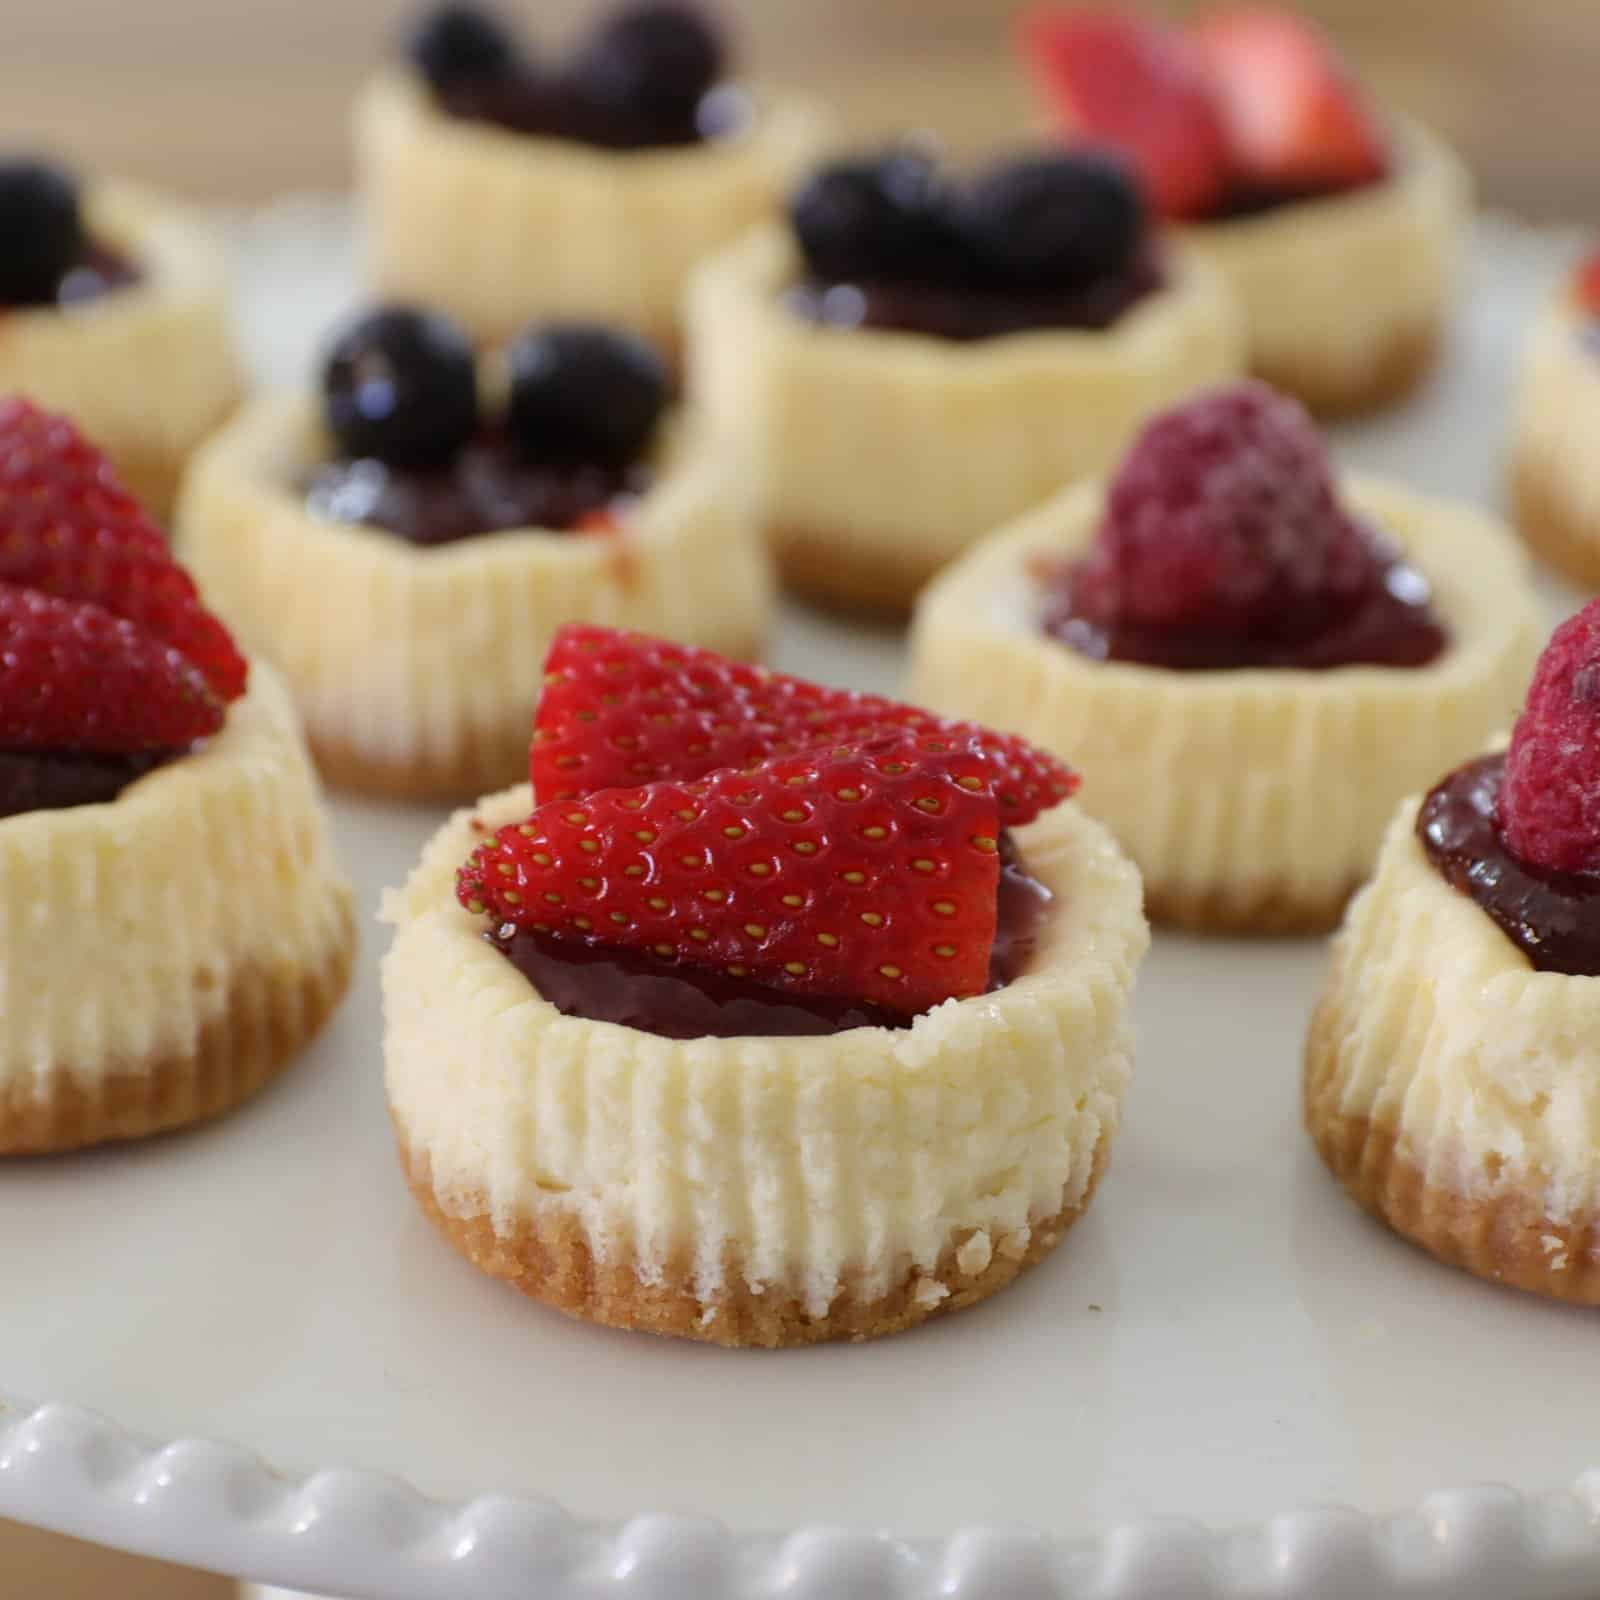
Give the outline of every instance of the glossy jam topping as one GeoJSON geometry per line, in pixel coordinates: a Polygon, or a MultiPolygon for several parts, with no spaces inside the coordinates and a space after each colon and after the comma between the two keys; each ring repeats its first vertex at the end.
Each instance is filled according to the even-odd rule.
{"type": "Polygon", "coordinates": [[[332,461],[316,469],[303,486],[312,512],[329,520],[376,527],[419,546],[435,546],[490,533],[534,528],[558,531],[578,530],[589,520],[619,513],[650,485],[649,470],[639,463],[620,470],[529,463],[500,438],[485,436],[466,447],[447,465],[427,468],[399,467],[368,458],[332,461]]]}
{"type": "Polygon", "coordinates": [[[176,753],[164,752],[115,755],[96,755],[72,753],[0,751],[0,819],[35,811],[58,810],[113,801],[133,782],[175,757],[176,753]]]}
{"type": "Polygon", "coordinates": [[[1335,187],[1268,185],[1237,182],[1227,188],[1218,202],[1206,212],[1203,220],[1207,222],[1224,222],[1268,215],[1301,204],[1334,198],[1370,187],[1382,178],[1365,183],[1335,187]]]}
{"type": "Polygon", "coordinates": [[[1124,275],[1060,294],[1004,292],[972,286],[906,283],[828,283],[808,278],[791,289],[784,298],[790,311],[803,320],[828,327],[923,334],[960,343],[1027,332],[1056,329],[1094,331],[1109,328],[1146,297],[1163,287],[1165,274],[1158,256],[1150,252],[1124,275]]]}
{"type": "Polygon", "coordinates": [[[1276,613],[1268,624],[1245,632],[1198,627],[1159,627],[1106,620],[1082,607],[1074,582],[1079,566],[1054,564],[1039,575],[1046,596],[1041,626],[1047,635],[1092,659],[1124,662],[1181,671],[1199,671],[1262,668],[1320,670],[1359,665],[1399,668],[1422,667],[1437,658],[1449,644],[1448,634],[1431,607],[1431,587],[1421,573],[1401,561],[1391,560],[1375,565],[1373,581],[1355,594],[1330,601],[1309,613],[1303,608],[1276,613]]]}
{"type": "Polygon", "coordinates": [[[1479,759],[1455,771],[1428,795],[1418,816],[1417,835],[1430,862],[1453,887],[1473,900],[1526,955],[1536,970],[1571,975],[1600,976],[1600,876],[1555,872],[1527,864],[1509,852],[1495,818],[1505,759],[1499,754],[1479,759]]]}
{"type": "Polygon", "coordinates": [[[61,275],[49,299],[28,303],[63,308],[87,303],[137,284],[143,275],[131,261],[108,247],[90,241],[78,260],[61,275]]]}
{"type": "MultiPolygon", "coordinates": [[[[858,1026],[909,1027],[913,1020],[877,1007],[841,999],[795,995],[760,983],[669,962],[645,953],[576,945],[536,933],[494,931],[486,936],[525,975],[541,996],[565,1015],[619,1024],[672,1039],[831,1035],[858,1026]]],[[[990,991],[1001,988],[1025,972],[1036,946],[1041,918],[1053,895],[1029,874],[1008,834],[1002,837],[997,929],[990,962],[990,991]]]]}

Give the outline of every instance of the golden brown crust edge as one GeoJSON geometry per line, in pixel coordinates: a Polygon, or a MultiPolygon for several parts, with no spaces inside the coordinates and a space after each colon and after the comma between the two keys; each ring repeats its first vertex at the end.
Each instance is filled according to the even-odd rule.
{"type": "Polygon", "coordinates": [[[835,532],[782,525],[769,529],[768,538],[784,588],[806,600],[822,606],[900,621],[910,616],[918,593],[948,562],[908,560],[904,551],[916,549],[917,541],[908,534],[893,550],[856,542],[848,532],[835,532]]]}
{"type": "Polygon", "coordinates": [[[1514,461],[1511,471],[1511,489],[1515,525],[1525,542],[1544,561],[1578,585],[1600,591],[1600,526],[1577,515],[1553,478],[1548,461],[1524,453],[1514,461]]]}
{"type": "Polygon", "coordinates": [[[1497,1195],[1471,1198],[1429,1179],[1395,1132],[1337,1110],[1343,1073],[1338,1044],[1344,1033],[1336,994],[1330,994],[1320,1003],[1310,1026],[1305,1056],[1304,1109],[1307,1130],[1330,1170],[1360,1207],[1443,1262],[1491,1281],[1557,1300],[1584,1305],[1600,1305],[1600,1215],[1591,1214],[1563,1222],[1554,1221],[1535,1197],[1509,1189],[1497,1195]]]}
{"type": "Polygon", "coordinates": [[[350,979],[356,945],[354,910],[346,901],[337,940],[318,969],[279,971],[255,965],[237,974],[219,1015],[201,1029],[190,1050],[178,1056],[170,1054],[86,1080],[63,1062],[52,1075],[48,1093],[37,1095],[31,1082],[0,1087],[0,1156],[55,1154],[109,1142],[143,1138],[214,1118],[242,1104],[281,1072],[320,1029],[342,999],[350,979]]]}
{"type": "Polygon", "coordinates": [[[821,1318],[808,1313],[801,1295],[775,1288],[759,1294],[750,1291],[731,1262],[727,1288],[710,1302],[696,1294],[688,1262],[673,1262],[656,1281],[645,1282],[630,1261],[597,1262],[577,1223],[567,1213],[547,1222],[525,1217],[510,1234],[501,1233],[484,1210],[465,1217],[445,1208],[435,1189],[426,1155],[415,1149],[397,1123],[398,1148],[408,1184],[425,1215],[457,1251],[479,1269],[568,1316],[616,1328],[740,1348],[788,1348],[843,1341],[862,1342],[898,1333],[982,1301],[1005,1287],[1052,1252],[1090,1202],[1108,1161],[1109,1139],[1101,1138],[1082,1200],[1032,1226],[1026,1250],[1007,1256],[997,1249],[984,1272],[963,1275],[954,1259],[963,1238],[953,1238],[933,1273],[913,1269],[888,1293],[862,1299],[848,1283],[821,1318]],[[949,1290],[941,1299],[935,1284],[949,1290]]]}
{"type": "Polygon", "coordinates": [[[1200,891],[1145,881],[1145,912],[1153,924],[1196,933],[1271,936],[1324,933],[1337,927],[1348,902],[1361,885],[1355,881],[1332,897],[1314,898],[1296,895],[1279,885],[1216,885],[1200,891]]]}
{"type": "Polygon", "coordinates": [[[1436,318],[1422,325],[1398,328],[1378,356],[1356,377],[1303,363],[1253,361],[1253,373],[1268,383],[1297,397],[1319,420],[1332,421],[1369,415],[1397,404],[1411,396],[1438,363],[1445,340],[1444,321],[1436,318]]]}

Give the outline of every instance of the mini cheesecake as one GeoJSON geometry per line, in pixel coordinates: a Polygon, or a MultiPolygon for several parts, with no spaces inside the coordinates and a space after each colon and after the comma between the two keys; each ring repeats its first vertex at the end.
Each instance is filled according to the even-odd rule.
{"type": "Polygon", "coordinates": [[[604,630],[575,628],[557,640],[533,749],[534,781],[458,813],[430,843],[409,882],[385,907],[397,935],[384,964],[387,1085],[402,1160],[422,1208],[470,1261],[535,1298],[589,1321],[730,1345],[781,1346],[886,1335],[985,1298],[1049,1253],[1086,1205],[1106,1164],[1131,1063],[1128,993],[1147,942],[1137,875],[1102,827],[1065,802],[1069,775],[1016,740],[604,630]],[[629,774],[655,782],[583,792],[629,774]]]}
{"type": "Polygon", "coordinates": [[[576,618],[643,626],[748,659],[763,652],[772,592],[768,557],[690,418],[667,410],[665,371],[642,342],[589,328],[537,329],[511,351],[508,396],[499,413],[479,405],[470,346],[443,319],[393,311],[359,320],[333,345],[322,397],[278,396],[255,402],[205,448],[187,484],[179,517],[179,546],[221,611],[289,680],[322,772],[339,785],[380,794],[457,797],[509,781],[523,771],[542,658],[559,623],[576,618]],[[375,362],[397,376],[392,410],[369,416],[363,376],[375,362]]]}
{"type": "Polygon", "coordinates": [[[1511,464],[1512,492],[1518,528],[1533,549],[1572,581],[1589,588],[1600,587],[1600,472],[1592,462],[1592,442],[1600,425],[1600,251],[1595,251],[1551,297],[1531,333],[1525,354],[1511,464]]]}
{"type": "Polygon", "coordinates": [[[1310,1134],[1330,1168],[1360,1205],[1440,1259],[1493,1281],[1570,1302],[1600,1305],[1600,941],[1600,859],[1593,803],[1599,746],[1591,684],[1600,668],[1600,615],[1594,605],[1556,632],[1512,740],[1440,779],[1425,799],[1403,801],[1389,831],[1373,882],[1352,906],[1307,1043],[1304,1111],[1310,1134]]]}
{"type": "Polygon", "coordinates": [[[1025,23],[1022,50],[1053,115],[1069,138],[1119,150],[1133,163],[1160,212],[1186,244],[1221,272],[1243,310],[1252,371],[1325,417],[1366,413],[1402,399],[1433,369],[1443,345],[1458,258],[1471,211],[1471,181],[1461,161],[1438,137],[1404,117],[1383,118],[1368,102],[1327,40],[1306,20],[1273,5],[1225,7],[1185,28],[1091,8],[1046,8],[1025,23]]]}
{"type": "Polygon", "coordinates": [[[1370,870],[1397,799],[1480,747],[1512,710],[1536,649],[1537,612],[1524,562],[1508,533],[1477,511],[1360,477],[1335,485],[1310,423],[1288,401],[1250,384],[1205,397],[1153,423],[1111,485],[1074,488],[979,546],[926,593],[913,624],[911,694],[924,705],[1008,728],[1084,763],[1083,807],[1112,827],[1145,876],[1151,916],[1183,927],[1281,933],[1330,926],[1370,870]]]}
{"type": "Polygon", "coordinates": [[[722,47],[703,20],[685,12],[662,20],[667,7],[643,6],[621,12],[599,27],[568,63],[540,68],[488,17],[463,22],[462,7],[447,7],[425,22],[412,42],[410,62],[383,70],[364,90],[356,112],[356,146],[362,186],[372,221],[374,272],[383,296],[433,305],[458,317],[481,343],[498,343],[535,318],[580,318],[627,326],[672,351],[679,341],[679,301],[691,265],[777,210],[784,192],[826,139],[827,117],[800,97],[722,82],[722,47]]]}
{"type": "Polygon", "coordinates": [[[1232,304],[1216,273],[1186,248],[1158,246],[1147,233],[1138,197],[1115,167],[1086,157],[1022,158],[961,186],[915,150],[824,167],[794,199],[790,225],[760,229],[699,269],[689,293],[690,387],[743,476],[786,583],[805,596],[850,608],[904,615],[923,584],[985,532],[1036,503],[1063,482],[1104,471],[1151,412],[1239,370],[1242,356],[1232,304]],[[1061,220],[1059,236],[1030,237],[1024,221],[1042,196],[1061,220]]]}
{"type": "Polygon", "coordinates": [[[332,855],[314,776],[287,692],[270,670],[243,658],[171,558],[163,537],[69,424],[15,400],[0,405],[0,862],[7,893],[0,900],[0,1155],[37,1154],[162,1132],[224,1112],[257,1090],[289,1062],[333,1010],[347,983],[355,944],[351,892],[332,855]]]}
{"type": "Polygon", "coordinates": [[[120,182],[95,182],[82,190],[64,173],[25,162],[0,162],[0,218],[13,258],[0,272],[0,393],[21,393],[78,421],[110,456],[122,480],[160,518],[170,511],[184,464],[201,439],[227,415],[242,394],[242,381],[230,340],[225,261],[215,240],[192,211],[166,197],[120,182]]]}

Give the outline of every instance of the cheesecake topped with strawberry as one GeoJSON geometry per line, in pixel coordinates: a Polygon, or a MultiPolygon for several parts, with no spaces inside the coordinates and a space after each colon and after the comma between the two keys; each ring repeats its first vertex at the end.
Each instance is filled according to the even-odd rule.
{"type": "Polygon", "coordinates": [[[537,810],[478,846],[457,880],[461,903],[490,920],[492,938],[550,997],[558,984],[586,1017],[620,1019],[672,1038],[735,1033],[825,1033],[856,1025],[904,1026],[935,1005],[1002,987],[1023,969],[1049,891],[1029,876],[1009,833],[1067,797],[1078,781],[1064,765],[1019,741],[871,696],[819,686],[640,636],[575,625],[560,632],[549,657],[530,761],[537,810]]]}
{"type": "Polygon", "coordinates": [[[1129,1066],[1128,993],[1147,940],[1137,876],[1102,830],[1069,802],[1078,780],[1065,764],[1010,735],[606,627],[562,629],[548,659],[530,759],[532,783],[485,799],[444,826],[385,913],[398,930],[384,967],[387,1085],[403,1162],[420,1204],[459,1251],[532,1296],[588,1320],[727,1344],[772,1346],[884,1335],[984,1298],[1047,1254],[1087,1203],[1115,1132],[1129,1066]]]}
{"type": "Polygon", "coordinates": [[[63,419],[14,398],[0,401],[0,884],[0,960],[8,995],[0,1036],[0,1154],[52,1152],[161,1132],[216,1115],[242,1102],[286,1065],[328,1016],[347,983],[355,943],[350,887],[333,857],[314,777],[290,700],[271,670],[246,659],[103,454],[63,419]],[[245,877],[249,894],[228,893],[245,877]]]}
{"type": "Polygon", "coordinates": [[[225,628],[205,609],[188,574],[173,561],[166,539],[112,476],[104,458],[65,420],[39,411],[23,399],[0,400],[0,816],[114,800],[126,785],[220,731],[231,703],[245,693],[249,668],[225,628]]]}
{"type": "Polygon", "coordinates": [[[1470,187],[1464,168],[1440,141],[1412,121],[1379,109],[1325,33],[1288,8],[1246,0],[1203,11],[1186,26],[1095,6],[1047,5],[1025,17],[1019,37],[1020,54],[1052,120],[1070,146],[1115,151],[1137,171],[1150,205],[1225,272],[1247,316],[1256,373],[1328,416],[1366,411],[1405,395],[1431,367],[1441,342],[1459,237],[1469,214],[1470,187]]]}
{"type": "Polygon", "coordinates": [[[527,330],[504,352],[509,385],[502,414],[484,415],[475,353],[463,332],[447,317],[410,307],[386,307],[356,318],[334,337],[321,377],[324,423],[338,456],[313,468],[306,483],[307,505],[319,517],[380,528],[417,546],[435,546],[509,530],[611,532],[653,480],[650,459],[669,400],[669,377],[657,352],[636,336],[582,323],[527,330]]]}

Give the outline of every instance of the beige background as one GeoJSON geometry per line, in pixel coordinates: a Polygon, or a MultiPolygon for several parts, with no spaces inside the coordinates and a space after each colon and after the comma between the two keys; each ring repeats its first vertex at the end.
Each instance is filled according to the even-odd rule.
{"type": "MultiPolygon", "coordinates": [[[[338,188],[346,181],[345,110],[351,89],[414,7],[403,0],[0,0],[0,145],[45,147],[86,164],[171,183],[217,199],[259,200],[285,188],[338,188]]],[[[1308,0],[1302,9],[1331,23],[1371,81],[1455,137],[1475,163],[1490,200],[1531,214],[1600,219],[1600,0],[1308,0]]],[[[934,124],[960,147],[1016,137],[1031,113],[1005,43],[1022,5],[1012,0],[743,0],[725,8],[740,21],[746,59],[763,75],[800,81],[836,98],[861,134],[892,132],[910,123],[934,124]]],[[[98,1553],[0,1525],[0,1600],[205,1600],[232,1592],[228,1585],[98,1553]]],[[[558,35],[590,8],[580,0],[506,0],[506,9],[558,35]]]]}
{"type": "MultiPolygon", "coordinates": [[[[171,181],[210,195],[256,199],[288,186],[338,186],[345,178],[344,115],[350,89],[413,7],[409,0],[4,0],[0,56],[0,142],[37,141],[91,162],[171,181]]],[[[1457,137],[1477,164],[1491,198],[1535,213],[1600,214],[1600,4],[1595,0],[1306,0],[1302,8],[1331,22],[1373,80],[1457,137]]],[[[935,120],[960,144],[1015,134],[1029,111],[1005,45],[1020,0],[724,0],[743,32],[746,58],[765,74],[802,80],[836,96],[859,129],[889,130],[910,121],[935,120]]],[[[506,9],[557,35],[590,7],[584,0],[502,0],[506,9]]],[[[1190,0],[1164,0],[1167,9],[1194,9],[1190,0]]]]}

